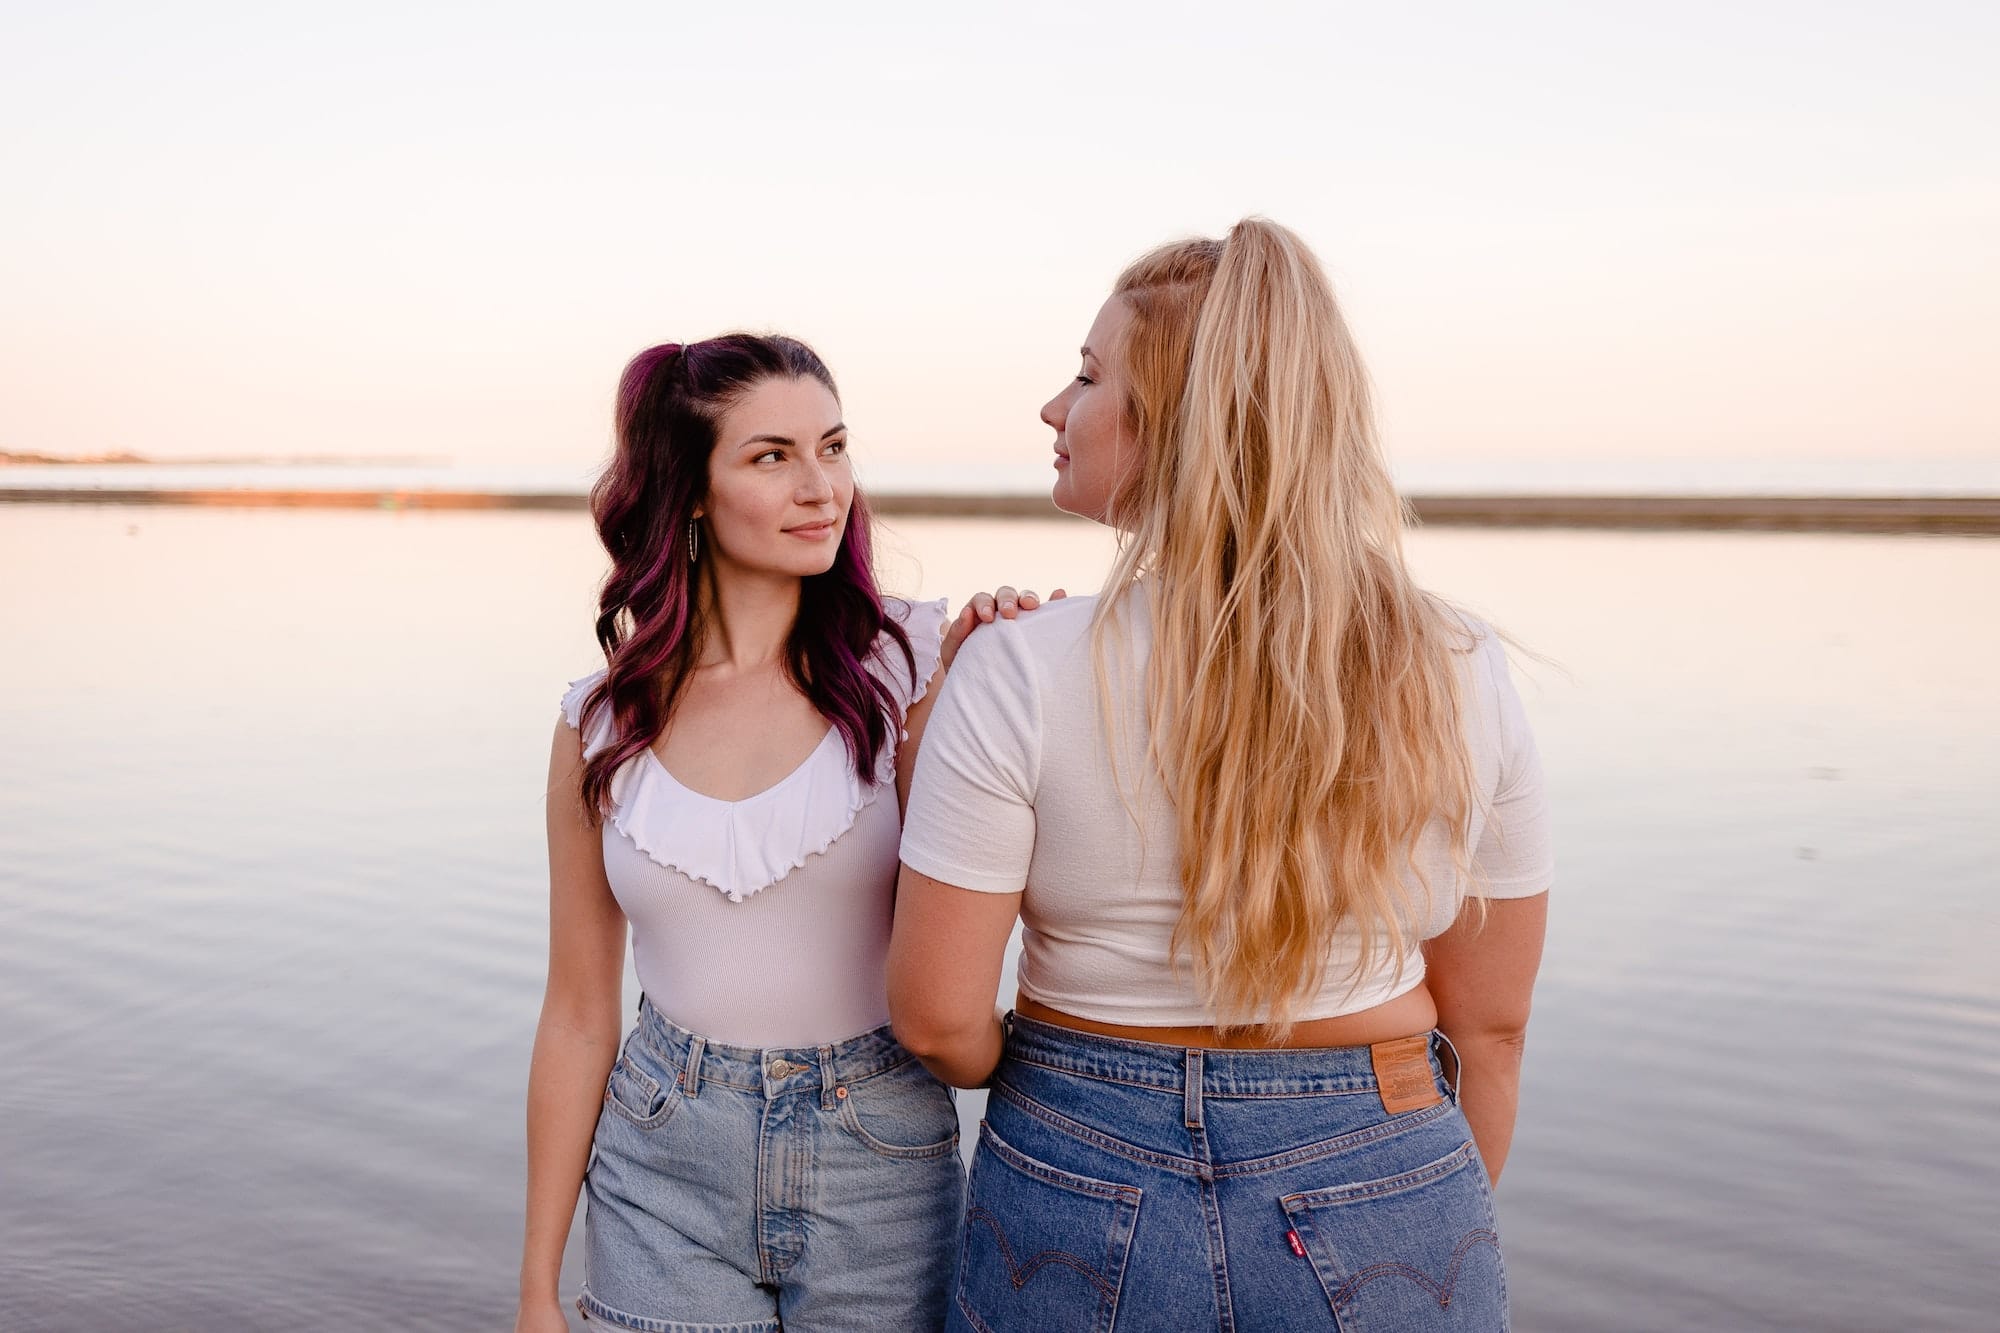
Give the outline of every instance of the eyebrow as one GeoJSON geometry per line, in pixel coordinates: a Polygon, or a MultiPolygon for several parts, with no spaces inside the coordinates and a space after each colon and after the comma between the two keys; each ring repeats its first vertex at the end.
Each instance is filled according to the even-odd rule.
{"type": "Polygon", "coordinates": [[[1080,355],[1087,358],[1095,355],[1089,345],[1085,345],[1080,348],[1080,355]]]}
{"type": "MultiPolygon", "coordinates": [[[[774,434],[764,433],[750,437],[742,443],[744,447],[754,444],[773,444],[789,447],[796,447],[797,442],[790,437],[774,434]]],[[[820,438],[823,441],[848,429],[843,421],[827,429],[820,438]]]]}

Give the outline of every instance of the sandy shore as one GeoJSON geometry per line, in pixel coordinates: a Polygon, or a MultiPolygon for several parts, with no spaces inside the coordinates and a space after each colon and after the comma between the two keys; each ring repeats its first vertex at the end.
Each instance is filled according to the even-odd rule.
{"type": "MultiPolygon", "coordinates": [[[[2000,535],[2000,496],[1492,495],[1416,495],[1409,498],[1420,522],[1435,526],[1499,526],[1630,529],[1719,529],[2000,535]]],[[[478,491],[357,489],[345,490],[259,488],[175,489],[143,487],[9,488],[0,483],[0,503],[37,503],[453,510],[500,509],[578,510],[586,505],[583,495],[564,492],[498,494],[478,491]]],[[[869,498],[878,514],[1043,518],[1059,516],[1045,495],[872,493],[869,498]]]]}

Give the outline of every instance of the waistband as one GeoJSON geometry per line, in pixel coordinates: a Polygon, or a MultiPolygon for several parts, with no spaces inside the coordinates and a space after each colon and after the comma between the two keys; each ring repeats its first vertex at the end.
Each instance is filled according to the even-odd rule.
{"type": "Polygon", "coordinates": [[[826,1103],[845,1094],[844,1087],[887,1072],[915,1059],[895,1039],[887,1025],[838,1042],[816,1046],[752,1048],[713,1041],[671,1022],[642,996],[638,1020],[629,1040],[644,1046],[663,1067],[675,1072],[687,1096],[698,1096],[702,1085],[711,1083],[771,1097],[818,1092],[826,1103]]]}
{"type": "MultiPolygon", "coordinates": [[[[1182,1093],[1198,1090],[1203,1097],[1270,1097],[1379,1092],[1374,1046],[1257,1049],[1187,1048],[1111,1037],[1050,1025],[1012,1013],[1007,1015],[1004,1060],[1019,1061],[1087,1078],[1182,1093]]],[[[1434,1076],[1443,1076],[1439,1047],[1450,1045],[1442,1032],[1426,1033],[1428,1061],[1434,1076]]]]}

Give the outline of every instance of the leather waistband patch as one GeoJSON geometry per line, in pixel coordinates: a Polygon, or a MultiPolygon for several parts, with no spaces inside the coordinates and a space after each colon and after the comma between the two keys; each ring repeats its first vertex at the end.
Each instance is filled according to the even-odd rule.
{"type": "Polygon", "coordinates": [[[1427,1033],[1373,1044],[1370,1050],[1379,1093],[1385,1112],[1395,1115],[1439,1104],[1444,1098],[1437,1088],[1428,1057],[1429,1039],[1427,1033]]]}

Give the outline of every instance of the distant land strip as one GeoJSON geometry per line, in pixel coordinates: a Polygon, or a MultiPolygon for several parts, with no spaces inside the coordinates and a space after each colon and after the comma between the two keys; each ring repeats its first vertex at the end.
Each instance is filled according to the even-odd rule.
{"type": "Polygon", "coordinates": [[[0,449],[0,466],[89,466],[218,466],[300,467],[309,466],[446,466],[452,462],[450,455],[337,454],[323,455],[200,455],[162,459],[124,450],[79,454],[55,454],[0,449]]]}
{"type": "MultiPolygon", "coordinates": [[[[1415,495],[1408,498],[1420,523],[1429,526],[1529,527],[1622,529],[1691,529],[2000,535],[2000,496],[1490,495],[1415,495]]],[[[372,489],[339,490],[264,488],[8,488],[0,484],[0,503],[41,503],[401,510],[582,510],[587,497],[573,492],[494,493],[477,491],[372,489]]],[[[880,515],[943,517],[1046,518],[1062,516],[1045,495],[870,492],[869,504],[880,515]]]]}

